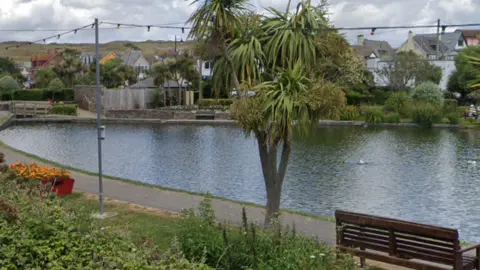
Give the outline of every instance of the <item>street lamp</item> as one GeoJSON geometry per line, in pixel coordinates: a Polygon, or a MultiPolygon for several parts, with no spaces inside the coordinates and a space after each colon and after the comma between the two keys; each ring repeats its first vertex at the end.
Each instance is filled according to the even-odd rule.
{"type": "MultiPolygon", "coordinates": [[[[175,47],[174,46],[175,50],[175,56],[177,56],[177,36],[175,35],[174,45],[175,47]]],[[[183,43],[183,38],[181,38],[179,42],[182,43],[183,43]]]]}

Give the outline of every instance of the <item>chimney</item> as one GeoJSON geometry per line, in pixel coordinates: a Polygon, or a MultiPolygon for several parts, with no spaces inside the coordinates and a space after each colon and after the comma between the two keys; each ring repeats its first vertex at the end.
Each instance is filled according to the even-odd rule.
{"type": "Polygon", "coordinates": [[[364,42],[364,35],[358,35],[357,38],[357,45],[362,46],[363,46],[364,42]]]}

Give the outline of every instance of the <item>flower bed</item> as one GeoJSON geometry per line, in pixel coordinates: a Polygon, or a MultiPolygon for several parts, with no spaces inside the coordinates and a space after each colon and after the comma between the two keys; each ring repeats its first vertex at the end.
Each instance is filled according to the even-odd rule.
{"type": "MultiPolygon", "coordinates": [[[[53,192],[59,196],[70,195],[73,190],[74,179],[71,178],[71,173],[67,170],[55,168],[51,168],[46,166],[41,166],[35,163],[27,164],[18,162],[10,165],[9,170],[17,176],[25,180],[36,180],[40,181],[42,185],[53,185],[49,190],[48,188],[48,193],[53,192]]],[[[42,192],[42,197],[44,192],[42,192]]]]}

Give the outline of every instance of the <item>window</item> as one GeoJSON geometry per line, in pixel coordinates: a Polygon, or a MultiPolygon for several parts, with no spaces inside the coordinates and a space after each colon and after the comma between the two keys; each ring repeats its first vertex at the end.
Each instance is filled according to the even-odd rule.
{"type": "Polygon", "coordinates": [[[428,60],[436,60],[436,55],[428,55],[428,60]]]}
{"type": "Polygon", "coordinates": [[[465,46],[464,45],[464,42],[461,38],[459,41],[458,39],[458,44],[457,45],[461,47],[465,46]]]}
{"type": "Polygon", "coordinates": [[[206,69],[210,69],[210,62],[206,61],[208,62],[205,62],[204,67],[206,69]]]}

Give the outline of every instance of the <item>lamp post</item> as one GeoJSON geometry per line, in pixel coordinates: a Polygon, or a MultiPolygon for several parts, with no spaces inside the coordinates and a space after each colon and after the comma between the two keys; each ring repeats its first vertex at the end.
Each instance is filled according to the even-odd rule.
{"type": "MultiPolygon", "coordinates": [[[[175,54],[175,58],[177,55],[177,37],[175,34],[174,46],[175,54]]],[[[182,43],[183,43],[183,38],[181,38],[179,42],[182,43]]]]}

